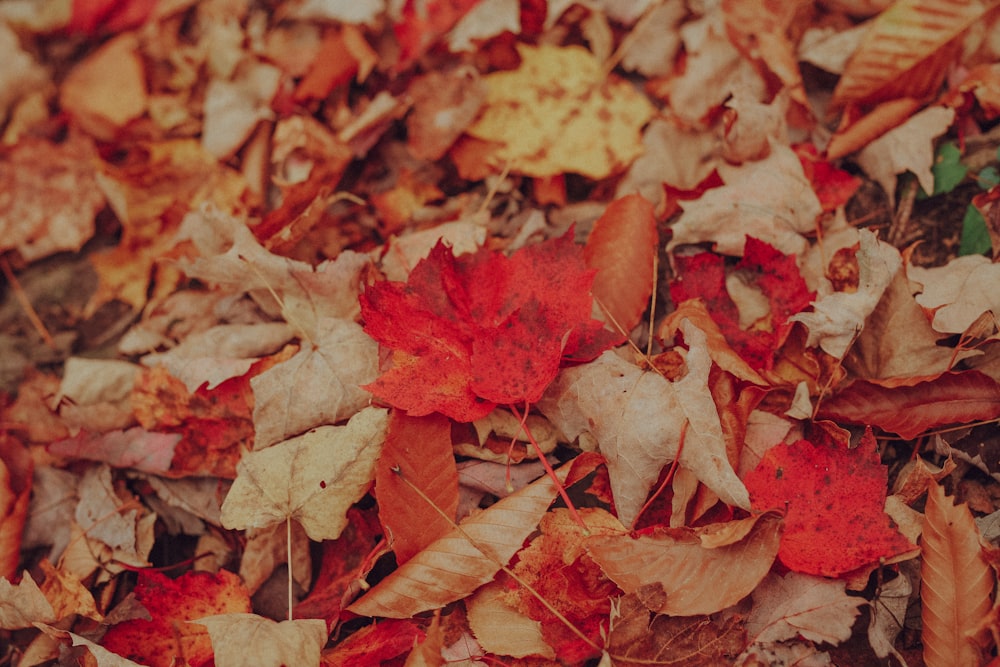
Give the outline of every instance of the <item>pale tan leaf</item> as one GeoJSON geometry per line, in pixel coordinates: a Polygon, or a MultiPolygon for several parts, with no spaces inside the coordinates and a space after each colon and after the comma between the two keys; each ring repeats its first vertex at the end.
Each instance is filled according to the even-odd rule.
{"type": "Polygon", "coordinates": [[[25,571],[20,582],[16,586],[4,577],[0,577],[0,628],[7,630],[13,630],[31,627],[34,622],[52,622],[57,620],[54,609],[49,601],[27,571],[25,571]]]}
{"type": "Polygon", "coordinates": [[[427,629],[425,638],[417,644],[409,654],[403,667],[443,667],[447,664],[442,654],[444,647],[444,632],[440,620],[440,610],[435,615],[427,629]]]}
{"type": "Polygon", "coordinates": [[[935,482],[929,486],[925,514],[925,522],[921,544],[922,564],[921,570],[922,636],[924,662],[929,667],[982,664],[984,657],[981,647],[975,643],[974,636],[992,606],[990,597],[995,583],[995,578],[983,555],[978,531],[967,504],[953,505],[953,499],[946,497],[943,488],[935,482]]]}
{"type": "Polygon", "coordinates": [[[718,172],[725,185],[708,190],[696,200],[680,202],[684,212],[672,228],[674,236],[668,245],[668,250],[682,244],[712,242],[719,253],[742,256],[746,237],[750,235],[771,245],[785,254],[800,254],[809,246],[803,235],[814,230],[816,219],[823,209],[794,152],[786,146],[776,145],[766,158],[737,166],[724,164],[718,166],[718,172]]]}
{"type": "Polygon", "coordinates": [[[915,299],[922,307],[934,313],[932,325],[935,330],[944,333],[964,333],[985,311],[1000,313],[1000,290],[980,289],[984,285],[1000,284],[1000,265],[981,255],[969,255],[953,259],[947,265],[930,268],[907,266],[907,275],[923,285],[923,290],[915,299]]]}
{"type": "Polygon", "coordinates": [[[471,598],[466,601],[468,621],[470,628],[483,648],[491,653],[519,658],[531,655],[539,655],[551,659],[555,657],[553,649],[543,638],[540,622],[532,619],[507,604],[503,599],[505,592],[503,585],[497,582],[492,582],[480,588],[471,598]]]}
{"type": "Polygon", "coordinates": [[[867,144],[857,155],[856,161],[868,175],[879,183],[888,194],[890,201],[895,201],[896,175],[909,171],[915,175],[924,191],[929,193],[934,191],[934,179],[931,169],[934,162],[934,139],[945,133],[953,123],[955,110],[937,106],[928,108],[914,115],[902,124],[867,144]]]}
{"type": "Polygon", "coordinates": [[[217,667],[241,667],[248,664],[249,658],[256,667],[308,667],[320,665],[320,652],[327,639],[326,621],[318,619],[291,620],[279,622],[250,613],[235,613],[206,617],[191,622],[207,627],[214,651],[214,662],[217,667]]]}
{"type": "Polygon", "coordinates": [[[885,658],[891,653],[899,657],[894,647],[894,642],[902,629],[912,589],[911,583],[905,571],[891,581],[882,585],[871,607],[871,619],[867,634],[870,646],[878,657],[885,658]]]}
{"type": "Polygon", "coordinates": [[[55,639],[63,641],[69,638],[72,646],[83,646],[90,652],[96,662],[97,667],[146,667],[141,664],[124,658],[77,634],[59,629],[42,623],[35,623],[36,627],[55,639]]]}
{"type": "Polygon", "coordinates": [[[794,315],[788,320],[802,322],[809,330],[808,345],[812,346],[818,344],[825,352],[837,358],[843,358],[858,334],[864,327],[866,319],[875,309],[883,294],[902,264],[901,256],[895,248],[879,241],[873,233],[867,230],[859,230],[860,245],[857,255],[859,270],[859,284],[856,292],[834,292],[818,299],[813,305],[813,312],[794,315]]]}
{"type": "Polygon", "coordinates": [[[934,92],[943,78],[948,61],[936,62],[934,56],[984,14],[995,2],[970,0],[899,0],[875,18],[858,50],[848,62],[845,70],[834,92],[833,104],[838,107],[850,101],[863,102],[879,101],[900,96],[921,97],[934,92]]]}
{"type": "Polygon", "coordinates": [[[594,225],[583,252],[587,266],[597,271],[591,290],[604,315],[612,328],[619,327],[626,334],[635,327],[647,307],[655,280],[653,273],[654,259],[658,249],[658,233],[652,204],[640,195],[628,195],[612,202],[594,225]]]}
{"type": "Polygon", "coordinates": [[[625,535],[599,535],[586,539],[589,553],[607,575],[627,593],[635,593],[651,611],[676,616],[690,616],[713,613],[736,603],[751,593],[770,570],[778,551],[781,531],[781,519],[774,515],[765,515],[698,529],[669,529],[632,539],[625,535]],[[721,533],[735,533],[723,540],[721,533]]]}
{"type": "Polygon", "coordinates": [[[221,522],[227,529],[263,528],[290,518],[300,522],[312,540],[336,539],[347,524],[346,511],[366,493],[374,473],[374,465],[383,442],[387,420],[387,410],[375,408],[367,408],[356,414],[345,426],[321,426],[305,434],[261,451],[245,454],[237,467],[237,476],[222,506],[221,522]]]}
{"type": "MultiPolygon", "coordinates": [[[[392,573],[347,609],[359,615],[407,618],[466,597],[494,577],[497,572],[522,546],[548,508],[557,492],[555,482],[546,476],[464,521],[448,535],[431,544],[392,573]]],[[[567,465],[556,472],[563,481],[569,471],[567,465]]]]}
{"type": "Polygon", "coordinates": [[[851,629],[865,599],[846,595],[846,582],[790,572],[783,576],[772,574],[765,578],[753,593],[754,606],[747,619],[746,629],[748,637],[756,644],[763,644],[791,639],[799,635],[811,641],[837,644],[851,637],[851,629]]]}
{"type": "Polygon", "coordinates": [[[634,521],[662,467],[677,457],[685,422],[689,422],[679,463],[727,503],[735,506],[749,507],[748,493],[726,458],[726,448],[719,416],[707,384],[712,363],[705,334],[685,319],[680,326],[690,347],[686,358],[688,374],[673,384],[656,373],[643,371],[609,351],[593,362],[562,371],[538,404],[539,409],[570,439],[588,433],[596,439],[607,462],[612,490],[620,520],[627,526],[634,521]]]}

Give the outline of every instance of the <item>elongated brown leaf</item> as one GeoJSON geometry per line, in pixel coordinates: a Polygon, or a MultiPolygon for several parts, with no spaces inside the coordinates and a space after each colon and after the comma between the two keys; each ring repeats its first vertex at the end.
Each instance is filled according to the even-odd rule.
{"type": "Polygon", "coordinates": [[[653,205],[639,194],[625,196],[612,202],[595,224],[584,250],[584,258],[587,266],[598,271],[591,289],[594,296],[609,318],[627,333],[637,324],[648,303],[655,279],[653,272],[654,258],[659,244],[653,205]]]}
{"type": "Polygon", "coordinates": [[[850,60],[834,93],[833,106],[839,107],[850,101],[865,102],[881,101],[902,96],[919,98],[933,93],[941,83],[948,67],[959,52],[947,46],[996,3],[991,0],[978,1],[962,0],[899,0],[875,19],[859,49],[850,60]]]}
{"type": "Polygon", "coordinates": [[[723,525],[725,530],[733,530],[732,523],[747,524],[748,535],[734,535],[730,542],[713,548],[705,545],[706,540],[712,545],[711,531],[679,529],[631,539],[624,535],[598,535],[587,540],[589,553],[607,575],[627,593],[635,593],[651,611],[676,616],[690,616],[713,613],[734,604],[752,592],[770,569],[778,552],[781,521],[776,515],[765,515],[723,525]]]}
{"type": "Polygon", "coordinates": [[[927,667],[947,667],[953,665],[982,665],[984,655],[972,638],[982,620],[991,609],[990,595],[995,581],[990,568],[983,557],[978,531],[967,505],[954,505],[952,499],[946,498],[942,487],[935,482],[928,491],[921,548],[922,553],[921,584],[923,657],[927,667]]]}
{"type": "MultiPolygon", "coordinates": [[[[440,607],[469,595],[492,578],[501,567],[498,563],[507,563],[523,544],[549,506],[557,491],[555,483],[546,476],[468,519],[446,536],[435,541],[383,580],[347,609],[359,615],[405,618],[440,607]]],[[[564,481],[569,466],[557,470],[557,475],[564,481]]]]}
{"type": "Polygon", "coordinates": [[[917,383],[913,385],[888,388],[860,380],[821,404],[820,415],[824,418],[856,424],[870,424],[898,434],[905,439],[911,439],[928,429],[947,424],[993,419],[1000,416],[1000,387],[995,380],[975,370],[956,373],[945,373],[935,379],[917,383]]]}

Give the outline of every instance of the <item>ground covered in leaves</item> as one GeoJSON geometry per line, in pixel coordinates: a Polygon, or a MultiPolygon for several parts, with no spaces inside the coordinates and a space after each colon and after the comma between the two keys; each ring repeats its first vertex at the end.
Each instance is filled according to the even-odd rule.
{"type": "Polygon", "coordinates": [[[574,0],[77,0],[61,3],[0,2],[0,441],[0,665],[205,666],[435,665],[996,665],[1000,515],[1000,346],[998,340],[1000,217],[1000,29],[995,0],[638,1],[574,0]]]}

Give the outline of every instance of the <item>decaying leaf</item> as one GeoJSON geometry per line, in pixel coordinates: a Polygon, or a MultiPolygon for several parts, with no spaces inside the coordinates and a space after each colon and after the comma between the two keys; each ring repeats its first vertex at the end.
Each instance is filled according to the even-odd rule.
{"type": "Polygon", "coordinates": [[[541,623],[520,612],[503,600],[506,592],[502,584],[494,581],[482,587],[466,601],[469,624],[481,646],[491,653],[518,658],[533,655],[539,655],[551,659],[555,657],[553,649],[544,639],[541,629],[541,623]]]}
{"type": "Polygon", "coordinates": [[[594,436],[607,461],[611,484],[620,520],[626,525],[632,524],[664,465],[680,455],[679,462],[726,502],[734,506],[747,507],[749,500],[742,482],[738,479],[726,457],[726,448],[718,413],[707,386],[711,363],[705,333],[687,322],[680,325],[689,348],[686,359],[688,374],[676,382],[670,382],[654,372],[644,371],[609,351],[592,363],[564,370],[539,404],[539,408],[567,437],[574,438],[585,432],[594,436]],[[682,451],[681,435],[685,422],[689,422],[682,451]]]}
{"type": "Polygon", "coordinates": [[[770,570],[778,550],[781,534],[781,519],[776,515],[762,515],[739,521],[712,525],[697,529],[663,529],[633,538],[621,535],[592,536],[586,540],[588,551],[605,573],[627,593],[634,594],[653,612],[675,616],[692,616],[710,614],[735,604],[751,593],[770,570]],[[730,536],[723,540],[712,539],[719,530],[727,531],[730,536]]]}
{"type": "Polygon", "coordinates": [[[934,483],[929,487],[921,547],[921,590],[924,660],[928,667],[941,667],[959,664],[983,664],[983,647],[976,640],[983,621],[992,605],[990,597],[995,584],[995,578],[983,555],[979,534],[967,505],[955,505],[952,499],[946,497],[940,484],[934,483]]]}
{"type": "Polygon", "coordinates": [[[747,619],[746,631],[753,644],[782,641],[800,635],[812,641],[837,644],[850,637],[851,629],[860,607],[864,602],[863,598],[847,595],[845,582],[790,572],[783,576],[770,573],[753,593],[754,607],[747,619]]]}
{"type": "MultiPolygon", "coordinates": [[[[435,609],[467,596],[492,578],[522,546],[525,538],[534,530],[557,492],[555,482],[546,476],[464,521],[448,535],[432,543],[383,580],[350,606],[348,610],[361,615],[407,618],[424,611],[435,609]]],[[[562,482],[570,470],[566,466],[556,472],[562,482]]]]}
{"type": "Polygon", "coordinates": [[[312,540],[337,539],[347,522],[346,510],[365,493],[374,475],[374,466],[384,439],[387,417],[386,410],[368,408],[358,413],[344,426],[320,426],[300,436],[260,451],[244,455],[237,468],[237,477],[222,506],[221,521],[227,528],[240,530],[252,527],[264,527],[289,519],[298,520],[312,540]]]}
{"type": "Polygon", "coordinates": [[[202,617],[192,621],[207,628],[214,652],[214,664],[218,667],[237,667],[247,664],[248,657],[252,656],[253,664],[263,667],[280,667],[294,665],[304,667],[320,667],[320,651],[327,639],[327,629],[324,621],[316,619],[292,620],[278,622],[250,613],[231,613],[222,615],[202,617]]]}
{"type": "Polygon", "coordinates": [[[501,143],[496,156],[502,161],[510,161],[513,171],[538,178],[572,171],[597,180],[626,168],[641,152],[640,131],[654,113],[648,99],[638,94],[631,85],[611,75],[605,79],[599,61],[582,47],[517,44],[522,63],[517,70],[489,74],[484,79],[489,91],[483,113],[467,131],[472,137],[501,143]]]}
{"type": "Polygon", "coordinates": [[[29,572],[25,572],[19,583],[15,585],[5,577],[0,578],[0,627],[4,630],[12,630],[31,627],[34,622],[54,622],[57,618],[52,605],[32,578],[29,572]]]}

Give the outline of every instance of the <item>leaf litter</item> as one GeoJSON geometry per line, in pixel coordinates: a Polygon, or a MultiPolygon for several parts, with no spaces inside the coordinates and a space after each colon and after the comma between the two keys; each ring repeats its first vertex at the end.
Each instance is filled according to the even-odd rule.
{"type": "Polygon", "coordinates": [[[990,256],[958,256],[995,236],[996,92],[995,2],[800,3],[791,9],[743,2],[600,4],[542,2],[154,3],[83,1],[59,11],[0,5],[0,174],[0,263],[7,281],[0,313],[0,643],[10,664],[52,664],[66,650],[102,665],[217,664],[444,664],[456,661],[543,664],[863,664],[888,655],[905,664],[985,663],[996,656],[994,537],[971,520],[996,513],[992,457],[1000,378],[990,256]],[[983,214],[942,236],[942,197],[983,214]]]}

